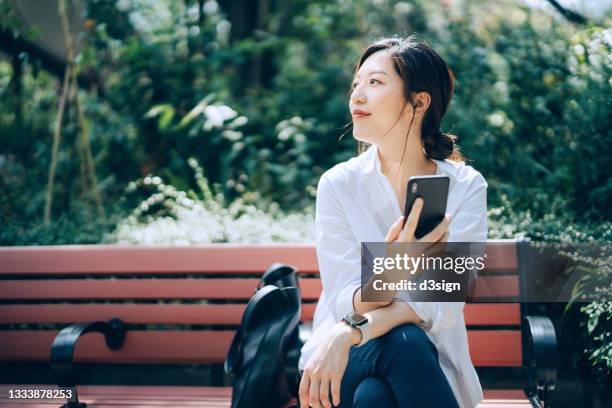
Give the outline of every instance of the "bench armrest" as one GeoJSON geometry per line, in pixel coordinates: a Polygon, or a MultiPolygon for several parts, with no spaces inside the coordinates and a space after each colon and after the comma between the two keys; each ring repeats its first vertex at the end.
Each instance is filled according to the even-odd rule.
{"type": "Polygon", "coordinates": [[[112,350],[116,350],[120,348],[124,342],[126,330],[123,321],[115,318],[108,321],[87,322],[70,325],[59,332],[52,343],[50,355],[50,360],[51,370],[57,375],[59,387],[75,387],[77,379],[73,364],[73,355],[76,344],[79,338],[83,335],[89,333],[98,332],[104,334],[107,346],[112,350]]]}
{"type": "Polygon", "coordinates": [[[557,373],[557,349],[556,332],[551,320],[547,317],[543,316],[527,316],[523,319],[524,349],[524,364],[527,368],[528,380],[526,392],[532,403],[536,408],[544,405],[548,406],[550,399],[555,388],[557,373]]]}

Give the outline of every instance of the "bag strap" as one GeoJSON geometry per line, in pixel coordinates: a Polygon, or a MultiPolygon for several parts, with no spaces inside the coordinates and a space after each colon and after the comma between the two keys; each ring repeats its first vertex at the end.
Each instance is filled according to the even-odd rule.
{"type": "Polygon", "coordinates": [[[274,263],[263,274],[258,285],[258,289],[267,285],[274,285],[280,288],[292,286],[298,286],[297,275],[297,269],[293,266],[281,263],[274,263]]]}
{"type": "Polygon", "coordinates": [[[275,290],[279,290],[276,286],[268,285],[258,290],[248,303],[245,311],[242,317],[241,323],[234,336],[224,364],[224,369],[226,373],[236,375],[240,370],[242,363],[244,338],[246,335],[247,324],[252,318],[260,301],[275,290]]]}

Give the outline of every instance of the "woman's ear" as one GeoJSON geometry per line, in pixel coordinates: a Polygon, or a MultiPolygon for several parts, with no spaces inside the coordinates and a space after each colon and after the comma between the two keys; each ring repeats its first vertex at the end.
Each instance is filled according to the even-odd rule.
{"type": "Polygon", "coordinates": [[[431,96],[426,92],[418,92],[415,98],[415,103],[416,113],[419,114],[424,114],[429,106],[429,105],[431,101],[431,96]]]}

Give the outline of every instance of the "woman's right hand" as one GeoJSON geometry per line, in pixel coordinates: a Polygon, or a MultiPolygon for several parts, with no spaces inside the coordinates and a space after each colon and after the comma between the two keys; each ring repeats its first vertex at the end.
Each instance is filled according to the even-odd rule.
{"type": "MultiPolygon", "coordinates": [[[[398,255],[403,256],[407,255],[411,258],[415,258],[427,254],[429,250],[434,249],[433,245],[439,242],[447,242],[448,236],[448,227],[451,219],[450,214],[447,213],[442,221],[431,231],[419,239],[415,238],[415,233],[424,203],[422,198],[418,197],[414,202],[405,224],[404,217],[400,217],[391,227],[386,235],[385,242],[387,243],[386,254],[387,257],[394,258],[398,255]],[[414,245],[400,245],[404,243],[411,243],[414,245]]],[[[391,282],[399,282],[407,277],[404,270],[391,269],[386,274],[386,278],[391,282]]],[[[422,272],[422,268],[409,272],[414,277],[422,272]]]]}
{"type": "MultiPolygon", "coordinates": [[[[448,227],[450,223],[450,214],[446,214],[443,220],[430,232],[418,240],[415,236],[415,232],[424,202],[424,200],[419,196],[414,202],[406,222],[404,224],[404,216],[400,217],[390,228],[385,238],[386,246],[385,250],[387,258],[396,258],[396,256],[414,258],[427,254],[429,249],[433,249],[432,245],[439,242],[447,242],[448,236],[448,227]],[[400,245],[404,243],[413,243],[413,245],[400,245]]],[[[389,290],[385,290],[381,299],[380,291],[373,289],[374,281],[382,279],[384,282],[395,283],[400,282],[407,278],[406,271],[402,269],[392,268],[388,268],[383,275],[373,275],[369,282],[361,288],[361,298],[379,299],[383,302],[387,302],[391,300],[396,296],[396,292],[389,290]]],[[[415,277],[414,275],[423,272],[420,267],[415,270],[410,272],[410,276],[415,277]]]]}
{"type": "Polygon", "coordinates": [[[451,217],[448,212],[442,221],[431,231],[420,239],[416,239],[415,234],[421,212],[425,201],[419,196],[414,202],[405,224],[404,217],[400,217],[391,227],[386,235],[385,242],[389,243],[400,242],[404,242],[409,243],[414,242],[425,243],[446,242],[448,238],[448,227],[450,223],[451,217]]]}

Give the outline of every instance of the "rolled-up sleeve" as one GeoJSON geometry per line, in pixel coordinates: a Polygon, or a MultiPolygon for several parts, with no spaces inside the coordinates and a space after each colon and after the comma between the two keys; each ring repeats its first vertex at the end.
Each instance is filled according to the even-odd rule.
{"type": "Polygon", "coordinates": [[[335,195],[338,186],[324,174],[321,178],[317,188],[315,222],[316,250],[322,284],[328,304],[336,322],[340,321],[344,315],[353,311],[353,296],[355,292],[361,285],[360,281],[361,261],[361,248],[348,221],[346,214],[340,202],[335,195]]]}
{"type": "MultiPolygon", "coordinates": [[[[459,206],[449,225],[449,242],[486,242],[488,230],[487,221],[487,183],[479,173],[470,184],[464,200],[459,206]]],[[[434,333],[444,329],[452,329],[460,317],[466,302],[414,302],[406,291],[398,293],[397,298],[404,301],[412,307],[415,312],[423,322],[420,326],[425,330],[434,333]]]]}

